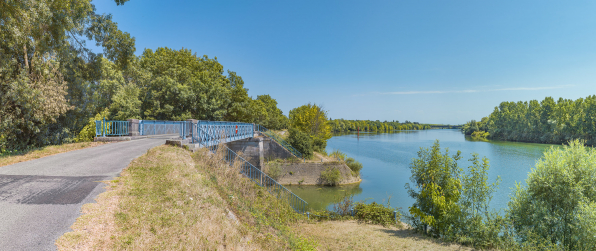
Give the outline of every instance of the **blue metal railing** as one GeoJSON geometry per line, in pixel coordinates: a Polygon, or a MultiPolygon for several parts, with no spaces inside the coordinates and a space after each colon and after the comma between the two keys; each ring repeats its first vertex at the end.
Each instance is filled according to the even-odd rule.
{"type": "Polygon", "coordinates": [[[186,135],[188,135],[189,122],[185,121],[168,121],[146,120],[139,120],[139,134],[145,136],[150,135],[173,134],[178,134],[184,139],[186,135]]]}
{"type": "Polygon", "coordinates": [[[105,118],[102,120],[97,120],[95,121],[96,127],[96,137],[101,136],[103,137],[108,136],[125,136],[129,135],[129,122],[127,121],[123,121],[105,120],[105,118]]]}
{"type": "MultiPolygon", "coordinates": [[[[223,152],[223,160],[227,162],[232,167],[236,161],[240,161],[240,172],[247,177],[260,186],[264,187],[267,191],[281,200],[285,200],[296,212],[304,214],[307,209],[308,203],[283,186],[240,156],[226,146],[221,144],[223,152]]],[[[214,145],[210,146],[205,146],[214,153],[217,153],[218,145],[214,145]]]]}
{"type": "Polygon", "coordinates": [[[222,143],[234,141],[254,137],[254,124],[234,122],[210,121],[200,120],[190,125],[190,135],[193,143],[198,143],[204,146],[213,146],[222,143]]]}
{"type": "Polygon", "coordinates": [[[282,138],[272,131],[260,125],[257,125],[256,127],[258,131],[266,135],[275,141],[283,147],[289,151],[298,158],[302,158],[302,153],[301,153],[284,140],[282,138]]]}

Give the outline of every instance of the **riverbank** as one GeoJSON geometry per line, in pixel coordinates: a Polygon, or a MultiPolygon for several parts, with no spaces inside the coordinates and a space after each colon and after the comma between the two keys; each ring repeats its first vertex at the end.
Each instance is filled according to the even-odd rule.
{"type": "Polygon", "coordinates": [[[202,151],[193,154],[181,148],[169,146],[161,146],[150,150],[144,155],[136,159],[114,180],[105,182],[107,191],[99,195],[95,203],[84,205],[81,215],[72,226],[73,231],[67,233],[57,240],[58,250],[118,250],[133,249],[137,250],[156,249],[222,250],[226,249],[261,250],[289,249],[294,250],[320,250],[350,248],[355,250],[407,249],[453,250],[452,245],[423,237],[408,229],[384,228],[379,226],[340,221],[317,221],[296,213],[286,204],[272,196],[265,190],[227,166],[214,156],[202,151]],[[345,235],[336,237],[324,229],[344,229],[345,235]],[[375,236],[368,239],[362,236],[375,236]]]}

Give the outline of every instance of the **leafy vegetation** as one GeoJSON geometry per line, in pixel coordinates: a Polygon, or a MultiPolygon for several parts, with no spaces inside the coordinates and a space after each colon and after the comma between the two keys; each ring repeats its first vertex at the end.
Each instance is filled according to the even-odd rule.
{"type": "Polygon", "coordinates": [[[596,150],[585,148],[581,140],[573,140],[568,145],[562,148],[552,148],[544,154],[527,178],[525,187],[517,183],[512,199],[509,203],[509,213],[516,233],[523,242],[536,237],[556,245],[561,249],[572,250],[596,250],[596,230],[594,226],[596,218],[596,162],[596,150]]]}
{"type": "Polygon", "coordinates": [[[324,110],[323,107],[318,105],[310,103],[290,110],[289,115],[289,119],[290,127],[305,133],[311,138],[314,151],[321,152],[325,152],[326,142],[331,136],[331,129],[328,122],[327,115],[327,111],[324,110]]]}
{"type": "Polygon", "coordinates": [[[397,209],[391,207],[388,200],[387,206],[373,202],[369,204],[362,202],[357,202],[354,207],[356,219],[365,223],[369,223],[383,225],[384,227],[391,226],[400,226],[401,215],[397,209]]]}
{"type": "Polygon", "coordinates": [[[465,173],[459,166],[457,161],[461,159],[460,151],[450,157],[448,149],[442,154],[438,140],[431,149],[425,148],[418,151],[418,157],[411,162],[412,175],[410,179],[414,185],[406,184],[409,194],[417,201],[409,209],[412,225],[420,231],[427,232],[434,236],[483,248],[490,247],[494,248],[502,243],[501,234],[505,226],[505,220],[498,214],[489,210],[489,203],[499,183],[500,179],[490,185],[487,180],[489,165],[487,157],[480,160],[477,154],[473,154],[469,160],[472,164],[465,173]]]}
{"type": "Polygon", "coordinates": [[[312,139],[305,133],[294,128],[290,128],[289,130],[289,134],[287,140],[288,143],[297,150],[306,158],[310,159],[313,155],[312,139]]]}
{"type": "Polygon", "coordinates": [[[490,133],[489,138],[503,140],[532,142],[561,144],[573,139],[583,139],[587,145],[596,145],[596,94],[585,98],[581,98],[574,100],[560,98],[556,101],[551,97],[546,97],[543,101],[532,100],[528,102],[503,102],[498,106],[494,110],[489,116],[484,118],[480,121],[473,120],[464,125],[462,129],[467,136],[477,131],[484,131],[490,133]]]}
{"type": "Polygon", "coordinates": [[[360,171],[361,170],[363,166],[361,163],[350,157],[346,159],[345,158],[345,162],[347,166],[351,169],[354,174],[359,175],[360,171]]]}
{"type": "Polygon", "coordinates": [[[427,124],[420,124],[417,122],[413,122],[407,121],[403,123],[399,123],[399,121],[395,121],[389,122],[387,121],[381,122],[378,120],[374,121],[366,120],[352,120],[337,119],[328,121],[333,132],[341,132],[356,131],[359,129],[360,131],[379,132],[388,132],[396,130],[420,130],[431,129],[431,125],[427,124]]]}
{"type": "MultiPolygon", "coordinates": [[[[128,33],[120,30],[109,14],[97,14],[91,0],[71,1],[60,0],[56,1],[4,1],[0,3],[2,10],[0,36],[3,42],[0,46],[0,136],[0,151],[12,151],[47,145],[90,140],[90,120],[109,113],[107,119],[123,120],[134,118],[140,119],[183,120],[188,119],[225,120],[260,124],[270,129],[280,129],[288,127],[288,119],[277,107],[277,101],[268,95],[260,95],[255,99],[249,97],[242,78],[232,71],[224,72],[224,67],[218,62],[216,57],[200,56],[188,49],[175,50],[168,48],[146,49],[141,56],[135,56],[135,39],[128,33]],[[93,53],[86,45],[86,41],[92,41],[104,50],[101,54],[93,53]]],[[[124,4],[125,0],[116,0],[116,5],[124,4]]]]}
{"type": "Polygon", "coordinates": [[[331,186],[339,184],[342,178],[339,170],[335,168],[328,167],[323,171],[321,171],[320,177],[324,184],[331,185],[331,186]]]}

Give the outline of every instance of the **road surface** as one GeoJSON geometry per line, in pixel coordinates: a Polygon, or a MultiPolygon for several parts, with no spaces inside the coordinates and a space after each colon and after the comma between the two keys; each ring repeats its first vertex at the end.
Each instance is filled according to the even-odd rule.
{"type": "Polygon", "coordinates": [[[56,250],[55,241],[66,232],[71,231],[70,227],[80,215],[80,211],[83,204],[94,202],[94,198],[103,191],[104,184],[98,181],[110,180],[117,176],[132,160],[147,152],[150,148],[164,144],[167,137],[160,137],[106,144],[91,148],[68,152],[7,166],[0,167],[0,250],[56,250]]]}

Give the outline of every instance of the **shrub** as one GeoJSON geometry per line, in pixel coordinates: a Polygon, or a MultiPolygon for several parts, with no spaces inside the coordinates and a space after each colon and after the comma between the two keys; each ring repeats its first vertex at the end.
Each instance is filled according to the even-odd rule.
{"type": "Polygon", "coordinates": [[[418,158],[414,159],[410,166],[412,174],[410,179],[415,186],[411,187],[409,183],[405,184],[410,196],[416,200],[414,204],[408,209],[413,218],[412,226],[419,230],[424,230],[428,224],[432,227],[432,234],[439,236],[445,233],[448,227],[455,224],[456,217],[459,213],[460,209],[457,203],[460,197],[461,183],[459,179],[461,171],[457,164],[457,160],[461,159],[459,150],[454,156],[450,156],[447,149],[443,155],[440,151],[440,146],[437,139],[431,149],[425,148],[421,149],[418,153],[418,158]]]}
{"type": "Polygon", "coordinates": [[[406,184],[409,193],[416,201],[409,211],[412,215],[412,225],[419,230],[423,230],[426,225],[432,226],[430,233],[450,241],[454,241],[479,248],[493,248],[499,246],[509,235],[502,234],[507,226],[506,220],[497,213],[489,211],[489,205],[493,194],[499,184],[500,178],[495,182],[489,185],[488,181],[489,160],[485,157],[480,160],[478,154],[473,154],[471,159],[472,165],[468,167],[466,173],[458,166],[457,160],[461,159],[459,150],[454,156],[449,156],[448,151],[441,153],[439,144],[437,140],[430,150],[425,148],[418,152],[418,158],[413,160],[411,165],[412,173],[411,181],[416,184],[415,189],[406,184]]]}
{"type": "Polygon", "coordinates": [[[357,175],[359,175],[359,173],[363,166],[360,162],[356,161],[352,158],[350,157],[345,160],[346,165],[357,175]]]}
{"type": "Polygon", "coordinates": [[[326,148],[327,142],[325,139],[317,137],[313,137],[312,141],[313,143],[313,150],[320,153],[326,153],[326,148]]]}
{"type": "Polygon", "coordinates": [[[531,171],[526,180],[526,185],[517,184],[512,198],[509,204],[509,215],[512,220],[515,231],[522,241],[532,240],[532,233],[557,245],[561,248],[571,250],[594,250],[596,246],[596,193],[595,185],[596,181],[596,150],[583,147],[584,141],[577,140],[569,142],[569,146],[561,148],[552,148],[537,162],[536,168],[531,171]]]}
{"type": "Polygon", "coordinates": [[[294,128],[290,128],[289,130],[288,143],[302,154],[306,158],[311,158],[313,155],[313,149],[312,142],[310,138],[307,134],[300,131],[294,128]]]}
{"type": "Polygon", "coordinates": [[[334,150],[330,155],[330,156],[338,159],[339,160],[343,161],[347,156],[346,154],[338,150],[334,150]]]}
{"type": "Polygon", "coordinates": [[[282,169],[279,163],[268,163],[266,171],[266,174],[275,180],[276,180],[280,177],[282,173],[282,169]]]}
{"type": "Polygon", "coordinates": [[[341,174],[339,170],[338,169],[330,168],[325,169],[327,170],[322,171],[320,177],[325,184],[330,185],[337,185],[341,180],[341,174]]]}
{"type": "Polygon", "coordinates": [[[356,212],[355,213],[356,218],[365,223],[379,224],[384,226],[397,225],[397,222],[400,222],[401,214],[395,209],[391,207],[388,200],[387,206],[373,202],[369,204],[365,204],[364,202],[357,202],[354,208],[356,212]],[[394,217],[394,210],[396,213],[396,217],[394,217]]]}
{"type": "Polygon", "coordinates": [[[96,125],[95,121],[98,120],[103,120],[103,118],[109,118],[110,114],[109,110],[107,108],[103,111],[99,113],[94,117],[89,118],[88,124],[84,126],[84,128],[79,132],[78,137],[74,140],[77,142],[84,142],[93,141],[93,140],[96,135],[96,125]]]}

